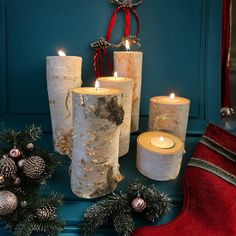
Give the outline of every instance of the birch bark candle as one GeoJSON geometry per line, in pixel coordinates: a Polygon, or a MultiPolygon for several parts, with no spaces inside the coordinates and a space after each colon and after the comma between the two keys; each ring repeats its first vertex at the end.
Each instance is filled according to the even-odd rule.
{"type": "Polygon", "coordinates": [[[73,126],[74,124],[72,163],[71,180],[71,187],[74,194],[82,198],[95,198],[103,196],[112,192],[116,187],[118,182],[122,180],[122,177],[119,171],[118,155],[119,151],[119,142],[120,126],[123,120],[124,112],[121,104],[121,90],[110,88],[78,88],[73,90],[72,94],[73,104],[73,126]]]}
{"type": "Polygon", "coordinates": [[[135,132],[139,129],[139,125],[140,103],[141,90],[142,76],[142,67],[143,53],[139,51],[128,51],[129,49],[129,45],[126,45],[126,47],[127,51],[115,51],[114,54],[114,70],[117,71],[120,76],[129,78],[133,79],[133,99],[132,104],[131,125],[131,132],[135,132]]]}
{"type": "Polygon", "coordinates": [[[101,87],[106,88],[116,88],[121,89],[122,93],[122,100],[121,98],[123,108],[124,110],[124,120],[122,124],[120,129],[119,148],[119,157],[120,157],[128,153],[129,149],[130,139],[131,117],[132,101],[133,81],[132,79],[122,77],[118,77],[116,73],[115,72],[114,77],[104,77],[98,78],[99,83],[101,87]]]}
{"type": "Polygon", "coordinates": [[[168,132],[175,135],[180,138],[184,143],[186,135],[189,114],[190,100],[180,97],[176,97],[173,93],[169,96],[158,96],[150,98],[149,121],[149,130],[152,131],[158,130],[168,132]]]}
{"type": "Polygon", "coordinates": [[[61,154],[67,155],[71,157],[72,147],[72,117],[70,114],[72,110],[72,101],[71,96],[68,96],[71,89],[81,86],[82,82],[81,78],[82,64],[82,58],[75,56],[66,56],[62,50],[57,53],[62,56],[50,56],[46,58],[47,87],[48,91],[50,111],[53,137],[54,149],[61,154]]]}
{"type": "Polygon", "coordinates": [[[182,160],[182,157],[184,153],[184,144],[180,139],[173,135],[164,132],[152,131],[143,133],[138,136],[137,143],[137,152],[136,165],[138,170],[145,176],[154,180],[165,181],[169,180],[174,179],[178,176],[182,160]]]}

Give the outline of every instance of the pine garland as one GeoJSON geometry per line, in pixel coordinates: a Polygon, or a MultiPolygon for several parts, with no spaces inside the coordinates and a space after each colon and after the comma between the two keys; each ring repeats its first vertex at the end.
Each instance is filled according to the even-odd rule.
{"type": "Polygon", "coordinates": [[[0,160],[2,164],[0,167],[0,209],[3,215],[0,215],[1,219],[5,220],[8,229],[14,232],[15,235],[20,236],[29,236],[34,232],[46,233],[48,235],[57,235],[64,227],[65,223],[56,216],[56,211],[58,207],[62,205],[62,196],[56,193],[52,193],[48,198],[40,198],[39,192],[41,187],[52,175],[60,162],[57,155],[39,147],[34,143],[41,138],[42,133],[41,128],[34,125],[31,125],[22,131],[8,130],[4,130],[0,131],[0,160]],[[7,194],[15,196],[15,197],[11,202],[6,202],[5,199],[7,194]],[[11,210],[10,214],[7,213],[11,210]],[[17,205],[15,210],[16,203],[17,205]]]}
{"type": "Polygon", "coordinates": [[[118,235],[125,236],[130,236],[134,229],[134,216],[139,213],[143,215],[146,220],[153,222],[159,219],[170,210],[171,206],[171,199],[164,194],[160,192],[153,186],[146,186],[139,182],[135,182],[129,186],[126,193],[118,192],[120,193],[113,193],[102,200],[101,200],[89,207],[84,215],[84,219],[80,225],[80,229],[82,233],[86,236],[93,234],[103,225],[107,223],[111,220],[113,224],[114,228],[118,235]],[[139,205],[134,205],[134,200],[143,203],[142,207],[139,205]]]}

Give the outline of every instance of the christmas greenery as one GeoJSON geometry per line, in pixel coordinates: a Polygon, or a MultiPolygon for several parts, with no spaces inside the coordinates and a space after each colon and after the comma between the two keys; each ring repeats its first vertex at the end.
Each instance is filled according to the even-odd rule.
{"type": "Polygon", "coordinates": [[[135,182],[129,186],[126,193],[118,192],[120,193],[113,193],[102,200],[99,201],[87,209],[86,213],[84,215],[84,219],[80,226],[81,232],[85,235],[90,235],[96,232],[98,228],[110,221],[112,222],[115,230],[119,235],[124,236],[128,236],[132,234],[134,227],[134,216],[137,214],[142,214],[146,220],[153,222],[160,219],[163,215],[169,211],[171,207],[171,200],[164,194],[160,192],[153,186],[146,186],[139,182],[135,182]]]}
{"type": "Polygon", "coordinates": [[[57,209],[62,203],[62,196],[56,193],[52,193],[48,198],[41,198],[39,192],[41,187],[52,175],[59,162],[57,155],[50,152],[37,146],[35,142],[39,140],[42,134],[41,128],[33,125],[22,131],[8,130],[0,131],[0,215],[1,219],[5,220],[9,229],[13,231],[18,236],[28,236],[35,232],[45,233],[48,235],[55,235],[64,228],[64,222],[57,217],[56,214],[57,209]]]}

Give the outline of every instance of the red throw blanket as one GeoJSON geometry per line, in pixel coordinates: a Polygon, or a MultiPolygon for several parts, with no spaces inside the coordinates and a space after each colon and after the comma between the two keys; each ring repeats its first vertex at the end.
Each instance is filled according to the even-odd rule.
{"type": "Polygon", "coordinates": [[[220,128],[212,124],[210,124],[197,147],[184,175],[184,205],[182,211],[178,217],[171,222],[160,226],[143,227],[139,228],[134,231],[135,236],[216,236],[236,236],[236,136],[235,136],[220,128]]]}

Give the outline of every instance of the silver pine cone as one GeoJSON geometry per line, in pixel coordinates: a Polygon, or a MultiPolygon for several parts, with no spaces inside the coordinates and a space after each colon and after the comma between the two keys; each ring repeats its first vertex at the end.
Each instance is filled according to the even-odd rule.
{"type": "Polygon", "coordinates": [[[32,156],[25,160],[25,161],[23,165],[23,171],[25,175],[29,178],[35,179],[40,178],[41,174],[44,172],[45,168],[45,163],[43,159],[41,157],[37,156],[32,156]]]}
{"type": "Polygon", "coordinates": [[[56,208],[51,206],[43,206],[45,207],[38,208],[36,211],[36,217],[38,220],[43,222],[48,221],[53,221],[56,217],[56,208]]]}
{"type": "Polygon", "coordinates": [[[10,158],[6,156],[3,156],[2,160],[1,158],[0,161],[0,172],[3,177],[4,175],[4,178],[12,178],[16,175],[17,169],[17,167],[14,161],[10,158]]]}

